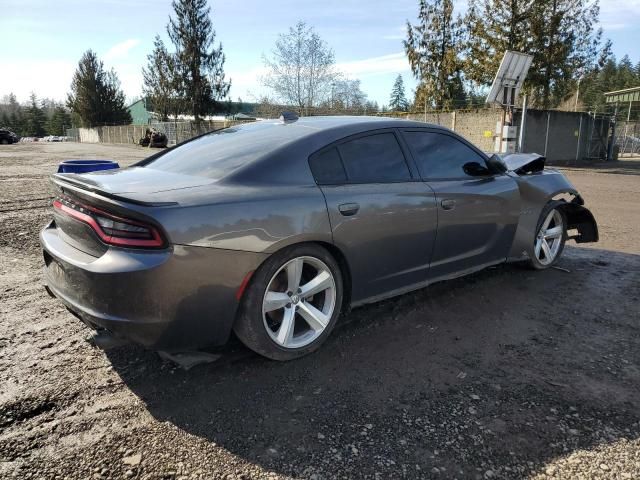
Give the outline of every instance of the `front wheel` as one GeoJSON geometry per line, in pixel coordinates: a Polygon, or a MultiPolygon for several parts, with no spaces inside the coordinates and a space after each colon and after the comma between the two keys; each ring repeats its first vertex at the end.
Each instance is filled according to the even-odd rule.
{"type": "Polygon", "coordinates": [[[307,244],[288,248],[270,257],[254,274],[249,286],[245,292],[234,330],[240,339],[247,347],[268,358],[283,361],[298,358],[314,351],[325,341],[334,327],[341,309],[343,290],[342,274],[337,263],[327,250],[317,245],[307,244]]]}
{"type": "Polygon", "coordinates": [[[543,210],[538,223],[536,233],[533,244],[533,255],[530,260],[530,265],[536,269],[543,269],[548,268],[555,264],[560,257],[564,248],[567,232],[566,228],[567,224],[565,216],[563,212],[560,208],[563,202],[555,201],[547,204],[543,210]]]}

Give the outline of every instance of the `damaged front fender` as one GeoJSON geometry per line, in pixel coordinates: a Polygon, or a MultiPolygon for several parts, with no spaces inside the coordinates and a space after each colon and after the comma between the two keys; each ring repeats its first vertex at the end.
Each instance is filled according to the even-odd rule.
{"type": "Polygon", "coordinates": [[[553,200],[566,200],[561,206],[568,224],[569,239],[574,239],[577,243],[598,242],[598,229],[597,224],[592,214],[584,205],[584,201],[575,188],[563,174],[554,170],[542,170],[544,171],[526,175],[519,175],[513,172],[508,173],[518,184],[520,195],[520,216],[514,239],[508,260],[514,261],[532,258],[537,225],[542,211],[547,203],[553,200]],[[572,230],[578,233],[572,234],[572,230]]]}
{"type": "Polygon", "coordinates": [[[576,241],[576,243],[583,243],[598,242],[599,236],[597,224],[593,215],[588,209],[583,206],[581,196],[576,196],[574,200],[558,207],[564,212],[568,224],[567,229],[569,235],[567,239],[571,239],[576,241]],[[573,230],[577,231],[577,234],[570,234],[573,230]],[[575,201],[579,199],[579,202],[575,201]]]}

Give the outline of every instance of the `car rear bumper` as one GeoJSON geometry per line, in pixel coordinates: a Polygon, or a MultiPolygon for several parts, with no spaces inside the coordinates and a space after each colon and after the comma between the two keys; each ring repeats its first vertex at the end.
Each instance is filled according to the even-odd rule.
{"type": "Polygon", "coordinates": [[[151,349],[175,351],[196,349],[225,343],[230,333],[238,305],[236,292],[247,274],[256,269],[267,255],[257,253],[178,245],[162,251],[145,251],[110,247],[101,257],[90,256],[65,242],[53,222],[42,230],[40,236],[45,262],[45,281],[49,290],[88,325],[106,329],[118,336],[124,337],[151,349]]]}

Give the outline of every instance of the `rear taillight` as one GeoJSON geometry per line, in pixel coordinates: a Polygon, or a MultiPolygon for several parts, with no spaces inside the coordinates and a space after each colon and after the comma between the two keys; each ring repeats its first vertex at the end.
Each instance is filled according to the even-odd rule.
{"type": "Polygon", "coordinates": [[[53,203],[55,209],[73,218],[90,226],[103,242],[112,245],[126,247],[159,248],[165,247],[166,243],[158,230],[154,227],[139,221],[121,217],[91,206],[80,204],[66,197],[57,197],[53,203]]]}

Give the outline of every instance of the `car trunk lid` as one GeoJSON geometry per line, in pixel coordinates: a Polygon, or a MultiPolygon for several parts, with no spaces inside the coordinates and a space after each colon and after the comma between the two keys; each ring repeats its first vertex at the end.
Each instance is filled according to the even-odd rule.
{"type": "Polygon", "coordinates": [[[166,245],[166,236],[162,232],[162,228],[154,219],[147,215],[153,207],[178,205],[177,199],[189,189],[202,187],[213,182],[211,180],[141,168],[133,168],[83,174],[55,174],[51,177],[54,188],[54,222],[62,239],[79,250],[96,257],[105,253],[110,244],[130,248],[159,248],[160,244],[166,245]]]}

